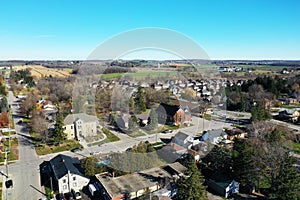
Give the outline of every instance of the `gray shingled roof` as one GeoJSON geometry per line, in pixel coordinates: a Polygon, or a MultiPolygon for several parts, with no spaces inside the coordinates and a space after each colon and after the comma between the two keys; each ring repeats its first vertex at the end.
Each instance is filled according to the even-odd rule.
{"type": "Polygon", "coordinates": [[[78,174],[76,175],[85,176],[78,170],[81,170],[82,169],[80,163],[80,161],[74,158],[60,154],[58,155],[49,161],[55,177],[58,180],[62,177],[66,175],[68,172],[68,171],[73,174],[78,174]]]}
{"type": "Polygon", "coordinates": [[[179,139],[184,140],[188,137],[190,136],[188,135],[187,134],[182,132],[178,132],[174,137],[179,139]]]}
{"type": "Polygon", "coordinates": [[[88,115],[85,113],[78,113],[76,114],[71,114],[69,115],[64,119],[64,123],[65,125],[72,124],[77,120],[79,119],[83,121],[84,122],[97,122],[98,120],[98,118],[96,116],[88,115]]]}

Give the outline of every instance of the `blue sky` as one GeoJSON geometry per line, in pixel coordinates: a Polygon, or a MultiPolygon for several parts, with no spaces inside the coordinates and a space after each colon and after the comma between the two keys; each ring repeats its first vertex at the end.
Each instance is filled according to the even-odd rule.
{"type": "Polygon", "coordinates": [[[147,27],[156,27],[165,28],[177,31],[196,41],[207,53],[211,59],[292,59],[300,60],[300,28],[299,1],[259,0],[208,0],[204,1],[198,0],[193,1],[157,0],[79,0],[35,0],[0,0],[0,60],[19,59],[29,60],[34,59],[85,59],[98,45],[117,34],[133,29],[147,27]]]}

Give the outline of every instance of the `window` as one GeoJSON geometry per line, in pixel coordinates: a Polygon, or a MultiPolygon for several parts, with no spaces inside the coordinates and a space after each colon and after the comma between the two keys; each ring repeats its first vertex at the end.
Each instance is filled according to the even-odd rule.
{"type": "Polygon", "coordinates": [[[76,176],[74,176],[73,179],[73,181],[76,181],[76,176]]]}
{"type": "Polygon", "coordinates": [[[73,184],[73,187],[77,187],[77,183],[75,181],[73,184]]]}
{"type": "Polygon", "coordinates": [[[73,129],[73,126],[71,126],[71,129],[73,129]]]}
{"type": "Polygon", "coordinates": [[[63,179],[63,183],[66,183],[66,179],[63,179]]]}
{"type": "Polygon", "coordinates": [[[67,189],[67,185],[63,185],[63,189],[66,190],[67,189]]]}

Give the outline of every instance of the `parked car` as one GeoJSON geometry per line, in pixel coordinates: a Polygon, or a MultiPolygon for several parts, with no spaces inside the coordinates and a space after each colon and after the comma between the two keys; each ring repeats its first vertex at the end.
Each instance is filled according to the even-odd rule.
{"type": "Polygon", "coordinates": [[[58,200],[66,200],[65,196],[62,194],[58,194],[56,198],[58,200]]]}
{"type": "Polygon", "coordinates": [[[169,129],[162,131],[162,133],[172,133],[173,131],[169,129]]]}
{"type": "Polygon", "coordinates": [[[72,194],[75,199],[81,199],[82,198],[81,195],[80,191],[77,190],[77,191],[72,190],[72,194]]]}
{"type": "Polygon", "coordinates": [[[101,154],[101,152],[100,151],[96,151],[94,152],[90,152],[90,155],[94,155],[101,154]]]}
{"type": "Polygon", "coordinates": [[[11,180],[7,180],[5,183],[6,188],[13,188],[13,181],[11,180]]]}
{"type": "Polygon", "coordinates": [[[67,193],[64,195],[67,200],[75,200],[75,196],[71,193],[67,193]]]}
{"type": "Polygon", "coordinates": [[[83,150],[83,149],[82,145],[81,147],[74,148],[69,151],[73,152],[77,152],[83,150]]]}

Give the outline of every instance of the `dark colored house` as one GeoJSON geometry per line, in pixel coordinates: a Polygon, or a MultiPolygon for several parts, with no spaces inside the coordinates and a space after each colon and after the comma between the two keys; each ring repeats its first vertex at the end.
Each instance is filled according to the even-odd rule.
{"type": "Polygon", "coordinates": [[[167,104],[161,103],[156,110],[158,117],[158,122],[161,124],[168,124],[178,126],[191,123],[191,113],[188,107],[186,106],[169,105],[167,104]]]}
{"type": "Polygon", "coordinates": [[[208,187],[220,195],[221,195],[226,198],[231,195],[235,194],[239,192],[239,183],[225,175],[221,173],[217,172],[216,173],[212,175],[210,179],[207,180],[207,183],[208,187]]]}

